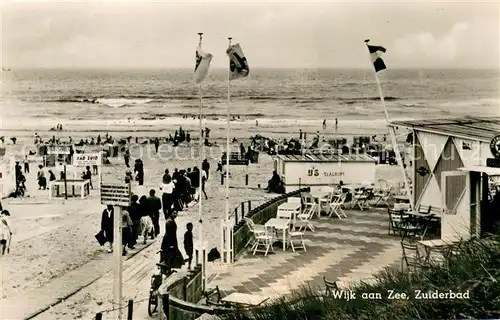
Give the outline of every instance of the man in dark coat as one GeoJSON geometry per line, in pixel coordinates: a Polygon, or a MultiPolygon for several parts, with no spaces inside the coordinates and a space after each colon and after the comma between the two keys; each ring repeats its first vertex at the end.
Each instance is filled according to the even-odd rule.
{"type": "Polygon", "coordinates": [[[144,182],[144,168],[143,163],[141,159],[136,159],[135,162],[134,169],[134,173],[136,173],[136,178],[140,186],[142,186],[144,182]]]}
{"type": "Polygon", "coordinates": [[[109,244],[109,247],[108,252],[112,253],[113,245],[113,233],[114,209],[112,205],[107,205],[107,208],[103,211],[101,219],[101,229],[104,233],[106,240],[109,244]]]}
{"type": "Polygon", "coordinates": [[[155,237],[159,235],[160,231],[159,220],[160,211],[162,207],[161,199],[155,196],[155,190],[151,189],[149,194],[151,195],[147,198],[148,209],[148,213],[152,219],[155,231],[155,237]]]}
{"type": "Polygon", "coordinates": [[[129,214],[133,224],[132,231],[131,239],[132,247],[136,242],[141,230],[140,229],[140,220],[142,216],[141,213],[141,208],[139,202],[138,204],[139,197],[136,195],[132,195],[131,200],[131,204],[129,208],[128,209],[129,214]]]}
{"type": "Polygon", "coordinates": [[[209,174],[210,165],[207,159],[204,159],[203,163],[202,164],[202,170],[205,171],[205,172],[208,180],[209,174]]]}

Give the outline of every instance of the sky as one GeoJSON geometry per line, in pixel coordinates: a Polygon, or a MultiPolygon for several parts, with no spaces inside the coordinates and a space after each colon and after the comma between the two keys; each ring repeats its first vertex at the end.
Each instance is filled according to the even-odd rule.
{"type": "Polygon", "coordinates": [[[335,2],[287,1],[275,2],[253,1],[190,1],[176,2],[118,1],[52,2],[3,0],[1,11],[2,29],[0,33],[1,41],[2,66],[9,67],[118,68],[193,68],[195,51],[198,41],[198,32],[203,32],[203,49],[213,54],[212,67],[227,67],[228,59],[225,53],[228,43],[227,37],[233,37],[233,43],[240,43],[251,67],[302,68],[363,68],[370,64],[364,40],[371,39],[371,44],[384,46],[387,50],[384,59],[388,68],[499,68],[499,18],[500,6],[492,2],[445,2],[385,1],[335,2]]]}

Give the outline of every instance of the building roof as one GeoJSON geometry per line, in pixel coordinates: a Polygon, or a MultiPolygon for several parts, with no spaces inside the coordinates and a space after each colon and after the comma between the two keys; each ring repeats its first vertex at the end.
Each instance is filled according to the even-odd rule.
{"type": "Polygon", "coordinates": [[[344,155],[340,154],[330,154],[326,153],[320,154],[321,153],[309,154],[310,153],[303,155],[278,155],[278,159],[279,158],[287,162],[336,162],[340,161],[345,162],[375,162],[374,158],[366,154],[348,154],[344,155]]]}
{"type": "Polygon", "coordinates": [[[445,135],[460,138],[483,141],[489,143],[494,136],[500,133],[500,117],[466,117],[462,118],[434,119],[399,121],[392,121],[390,125],[395,126],[399,126],[409,128],[420,131],[445,135]]]}

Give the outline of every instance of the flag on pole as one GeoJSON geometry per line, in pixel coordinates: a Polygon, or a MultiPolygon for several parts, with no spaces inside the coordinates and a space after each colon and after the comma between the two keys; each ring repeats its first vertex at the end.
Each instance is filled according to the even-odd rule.
{"type": "Polygon", "coordinates": [[[209,53],[204,52],[201,48],[199,45],[196,51],[196,61],[194,79],[195,77],[195,83],[199,84],[200,83],[206,78],[213,55],[209,53]]]}
{"type": "Polygon", "coordinates": [[[373,46],[368,44],[369,40],[364,40],[367,45],[371,58],[373,64],[376,72],[386,69],[386,66],[383,60],[380,56],[381,53],[385,53],[386,51],[385,47],[379,46],[373,46]]]}
{"type": "Polygon", "coordinates": [[[241,78],[247,77],[249,73],[249,68],[247,60],[239,44],[230,45],[226,52],[229,57],[230,63],[230,73],[229,80],[233,80],[241,78]]]}

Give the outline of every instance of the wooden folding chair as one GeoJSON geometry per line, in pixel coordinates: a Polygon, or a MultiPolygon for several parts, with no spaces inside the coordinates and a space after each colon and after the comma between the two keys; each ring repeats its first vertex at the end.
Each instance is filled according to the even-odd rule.
{"type": "Polygon", "coordinates": [[[347,197],[347,193],[343,193],[343,194],[337,196],[333,198],[332,203],[331,201],[330,206],[329,217],[330,217],[335,213],[339,219],[346,218],[348,217],[342,207],[345,203],[345,201],[347,197]]]}
{"type": "Polygon", "coordinates": [[[423,267],[423,260],[421,256],[416,243],[408,243],[401,240],[402,254],[401,269],[404,270],[404,266],[409,269],[415,271],[418,269],[423,267]]]}

